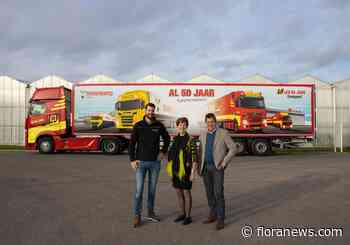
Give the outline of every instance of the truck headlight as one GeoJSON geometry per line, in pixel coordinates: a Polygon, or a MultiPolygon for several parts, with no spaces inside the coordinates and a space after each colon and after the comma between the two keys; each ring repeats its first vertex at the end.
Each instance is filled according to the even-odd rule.
{"type": "Polygon", "coordinates": [[[265,127],[267,127],[267,120],[265,119],[264,118],[262,122],[265,127]]]}

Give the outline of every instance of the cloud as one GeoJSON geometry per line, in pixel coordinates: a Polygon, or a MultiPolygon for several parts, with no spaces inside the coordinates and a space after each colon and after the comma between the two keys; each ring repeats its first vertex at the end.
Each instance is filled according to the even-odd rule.
{"type": "Polygon", "coordinates": [[[2,58],[0,62],[0,73],[29,80],[34,80],[53,73],[70,80],[81,80],[98,73],[104,73],[118,79],[135,80],[149,73],[164,74],[169,80],[186,80],[195,75],[205,73],[226,80],[236,80],[259,72],[273,78],[287,78],[313,72],[330,76],[323,79],[331,79],[334,72],[347,78],[346,70],[342,69],[337,72],[336,66],[343,67],[342,62],[350,57],[346,42],[350,36],[344,27],[348,20],[349,4],[345,1],[286,1],[282,3],[278,1],[194,1],[138,1],[134,0],[128,1],[37,1],[33,2],[13,0],[3,0],[1,4],[0,25],[0,51],[2,58]],[[333,73],[324,73],[331,65],[333,73]]]}

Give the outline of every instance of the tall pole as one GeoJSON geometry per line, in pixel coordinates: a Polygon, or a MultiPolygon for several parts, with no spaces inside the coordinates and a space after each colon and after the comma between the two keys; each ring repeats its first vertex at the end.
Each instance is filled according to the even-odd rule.
{"type": "Polygon", "coordinates": [[[336,143],[336,99],[335,95],[336,96],[335,86],[336,85],[332,84],[332,89],[333,105],[333,140],[334,148],[334,152],[337,152],[336,143]]]}
{"type": "Polygon", "coordinates": [[[340,127],[340,152],[343,152],[343,123],[341,120],[340,127]]]}
{"type": "Polygon", "coordinates": [[[343,152],[343,118],[344,108],[342,105],[340,108],[340,152],[343,152]]]}

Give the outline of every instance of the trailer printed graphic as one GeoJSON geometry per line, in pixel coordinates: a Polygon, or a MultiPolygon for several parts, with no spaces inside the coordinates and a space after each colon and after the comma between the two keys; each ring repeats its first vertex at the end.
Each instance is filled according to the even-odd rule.
{"type": "Polygon", "coordinates": [[[99,132],[112,133],[130,132],[134,124],[144,118],[144,106],[150,102],[156,104],[156,117],[168,128],[171,133],[175,133],[175,122],[177,117],[184,116],[188,117],[190,122],[189,132],[196,135],[204,127],[203,120],[205,113],[212,112],[216,114],[219,125],[233,133],[246,134],[313,134],[311,115],[311,87],[300,87],[296,86],[285,88],[280,85],[272,86],[253,86],[230,84],[230,86],[210,85],[182,85],[177,87],[176,85],[160,86],[152,85],[148,86],[140,85],[121,86],[115,85],[87,85],[75,87],[74,119],[76,131],[82,133],[95,133],[99,132]],[[83,125],[85,117],[91,117],[91,123],[98,126],[83,125]],[[109,124],[97,116],[102,114],[110,116],[109,124]]]}

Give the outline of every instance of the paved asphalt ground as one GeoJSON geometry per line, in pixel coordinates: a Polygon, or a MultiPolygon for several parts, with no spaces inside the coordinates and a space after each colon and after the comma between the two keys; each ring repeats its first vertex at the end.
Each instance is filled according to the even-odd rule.
{"type": "Polygon", "coordinates": [[[207,205],[201,179],[197,179],[193,188],[194,203],[193,214],[194,223],[186,227],[172,222],[177,213],[177,205],[175,193],[170,184],[163,167],[159,181],[156,212],[163,218],[161,223],[145,223],[139,230],[131,227],[132,212],[131,208],[134,188],[134,174],[129,165],[127,155],[109,156],[98,154],[68,154],[40,155],[36,153],[19,151],[0,151],[0,245],[21,244],[45,245],[68,244],[202,244],[350,244],[350,154],[314,153],[291,155],[276,155],[265,157],[238,156],[226,171],[225,188],[227,211],[226,229],[218,232],[214,230],[214,226],[200,224],[207,214],[207,205]],[[258,226],[288,228],[343,228],[343,236],[323,238],[284,238],[258,237],[256,229],[252,238],[242,238],[241,228],[249,223],[254,229],[258,226]]]}

